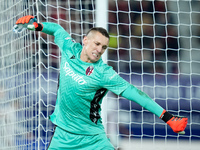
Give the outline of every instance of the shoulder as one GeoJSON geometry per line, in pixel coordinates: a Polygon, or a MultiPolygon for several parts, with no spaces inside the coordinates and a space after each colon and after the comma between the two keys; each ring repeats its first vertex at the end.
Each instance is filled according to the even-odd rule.
{"type": "Polygon", "coordinates": [[[107,70],[108,70],[112,69],[113,71],[113,67],[108,65],[109,64],[104,63],[102,59],[101,59],[96,63],[96,67],[103,72],[107,70]]]}
{"type": "Polygon", "coordinates": [[[97,70],[100,75],[105,76],[109,75],[116,74],[116,73],[112,66],[110,66],[102,61],[101,59],[96,66],[95,64],[96,71],[97,70]]]}
{"type": "Polygon", "coordinates": [[[76,43],[74,39],[70,37],[66,37],[68,38],[65,38],[65,42],[62,49],[63,49],[63,52],[67,53],[71,53],[75,55],[81,51],[82,49],[82,45],[80,43],[76,43]]]}

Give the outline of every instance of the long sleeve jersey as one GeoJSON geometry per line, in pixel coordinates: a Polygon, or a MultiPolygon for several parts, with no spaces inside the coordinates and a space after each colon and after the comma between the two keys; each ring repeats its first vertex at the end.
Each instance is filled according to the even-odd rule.
{"type": "Polygon", "coordinates": [[[59,84],[55,109],[52,115],[50,115],[50,120],[56,125],[71,133],[80,134],[90,135],[99,134],[105,132],[102,124],[101,113],[101,106],[102,100],[108,91],[111,91],[116,94],[122,96],[139,104],[158,116],[160,116],[164,108],[162,108],[144,93],[132,85],[122,78],[114,71],[112,67],[104,63],[101,59],[94,63],[89,63],[85,62],[80,59],[80,55],[83,47],[80,43],[76,43],[66,31],[59,25],[54,23],[44,22],[42,32],[49,34],[54,36],[54,41],[58,46],[61,52],[61,60],[60,71],[59,84]]]}

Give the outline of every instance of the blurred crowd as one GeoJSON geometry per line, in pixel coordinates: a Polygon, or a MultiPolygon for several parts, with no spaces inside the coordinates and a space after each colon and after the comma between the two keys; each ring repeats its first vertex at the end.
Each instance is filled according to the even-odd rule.
{"type": "MultiPolygon", "coordinates": [[[[109,8],[109,31],[112,36],[112,39],[110,45],[111,49],[109,49],[109,60],[119,60],[119,67],[115,66],[116,69],[119,68],[118,72],[125,72],[148,73],[177,73],[178,69],[177,63],[179,51],[178,50],[179,46],[178,44],[177,27],[172,17],[168,12],[166,2],[162,1],[132,1],[129,3],[126,1],[122,0],[117,3],[113,1],[110,1],[109,8]]],[[[108,61],[113,65],[112,61],[108,61]]]]}

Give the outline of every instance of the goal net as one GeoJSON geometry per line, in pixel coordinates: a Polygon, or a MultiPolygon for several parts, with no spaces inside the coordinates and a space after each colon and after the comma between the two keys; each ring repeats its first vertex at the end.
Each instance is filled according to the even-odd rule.
{"type": "Polygon", "coordinates": [[[89,28],[93,27],[100,23],[108,29],[110,36],[110,43],[105,56],[104,54],[104,61],[113,67],[120,76],[146,93],[154,100],[164,108],[174,115],[179,115],[188,117],[188,124],[185,135],[177,135],[163,122],[157,117],[137,104],[109,92],[104,100],[103,110],[104,122],[106,132],[115,148],[124,150],[135,149],[163,149],[176,147],[176,149],[193,149],[197,148],[200,137],[200,79],[200,59],[199,55],[200,45],[200,21],[199,17],[200,10],[200,1],[178,1],[174,0],[168,1],[162,0],[158,1],[126,0],[108,0],[102,1],[96,0],[38,0],[34,1],[22,0],[0,0],[0,149],[47,149],[50,140],[53,133],[54,125],[48,120],[48,116],[53,112],[56,100],[57,84],[60,62],[60,53],[58,47],[55,45],[53,37],[40,32],[24,31],[17,34],[13,32],[13,27],[17,19],[26,15],[32,15],[36,17],[39,22],[54,22],[59,24],[78,42],[82,43],[83,37],[89,28]],[[97,19],[98,13],[105,13],[105,17],[97,19]],[[100,4],[104,9],[100,11],[96,9],[100,4]]]}

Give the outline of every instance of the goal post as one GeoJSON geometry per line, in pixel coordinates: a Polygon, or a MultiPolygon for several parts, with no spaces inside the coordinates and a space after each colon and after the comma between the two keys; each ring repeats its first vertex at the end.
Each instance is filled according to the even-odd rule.
{"type": "Polygon", "coordinates": [[[81,43],[84,36],[91,27],[100,26],[106,28],[110,35],[110,42],[107,51],[103,57],[104,62],[113,67],[116,72],[126,80],[149,95],[155,101],[174,115],[180,115],[187,116],[189,120],[185,135],[177,135],[160,119],[137,104],[125,99],[110,92],[107,95],[102,104],[102,115],[106,133],[109,138],[116,149],[129,150],[133,149],[148,150],[159,148],[198,149],[198,143],[200,139],[200,111],[199,107],[200,103],[200,72],[199,68],[200,62],[199,52],[200,48],[199,40],[200,34],[200,22],[199,18],[200,10],[200,2],[188,0],[184,1],[170,0],[171,1],[161,0],[156,1],[150,0],[147,1],[137,0],[38,0],[34,1],[20,0],[0,0],[0,117],[0,149],[47,149],[50,140],[53,133],[54,125],[49,121],[48,116],[53,112],[55,105],[60,62],[61,55],[58,48],[55,44],[52,36],[37,32],[26,30],[17,34],[13,32],[13,27],[17,19],[26,15],[31,15],[36,16],[39,22],[54,22],[60,24],[76,41],[81,43]]]}
{"type": "MultiPolygon", "coordinates": [[[[96,0],[95,7],[96,7],[95,12],[95,17],[96,15],[95,22],[95,26],[98,27],[102,27],[107,30],[108,30],[108,0],[96,0]]],[[[107,119],[107,96],[105,96],[102,102],[101,108],[102,108],[101,113],[102,121],[106,132],[107,128],[107,123],[106,125],[107,119]]],[[[102,60],[103,58],[104,63],[107,63],[107,52],[106,50],[102,56],[102,60]]]]}

